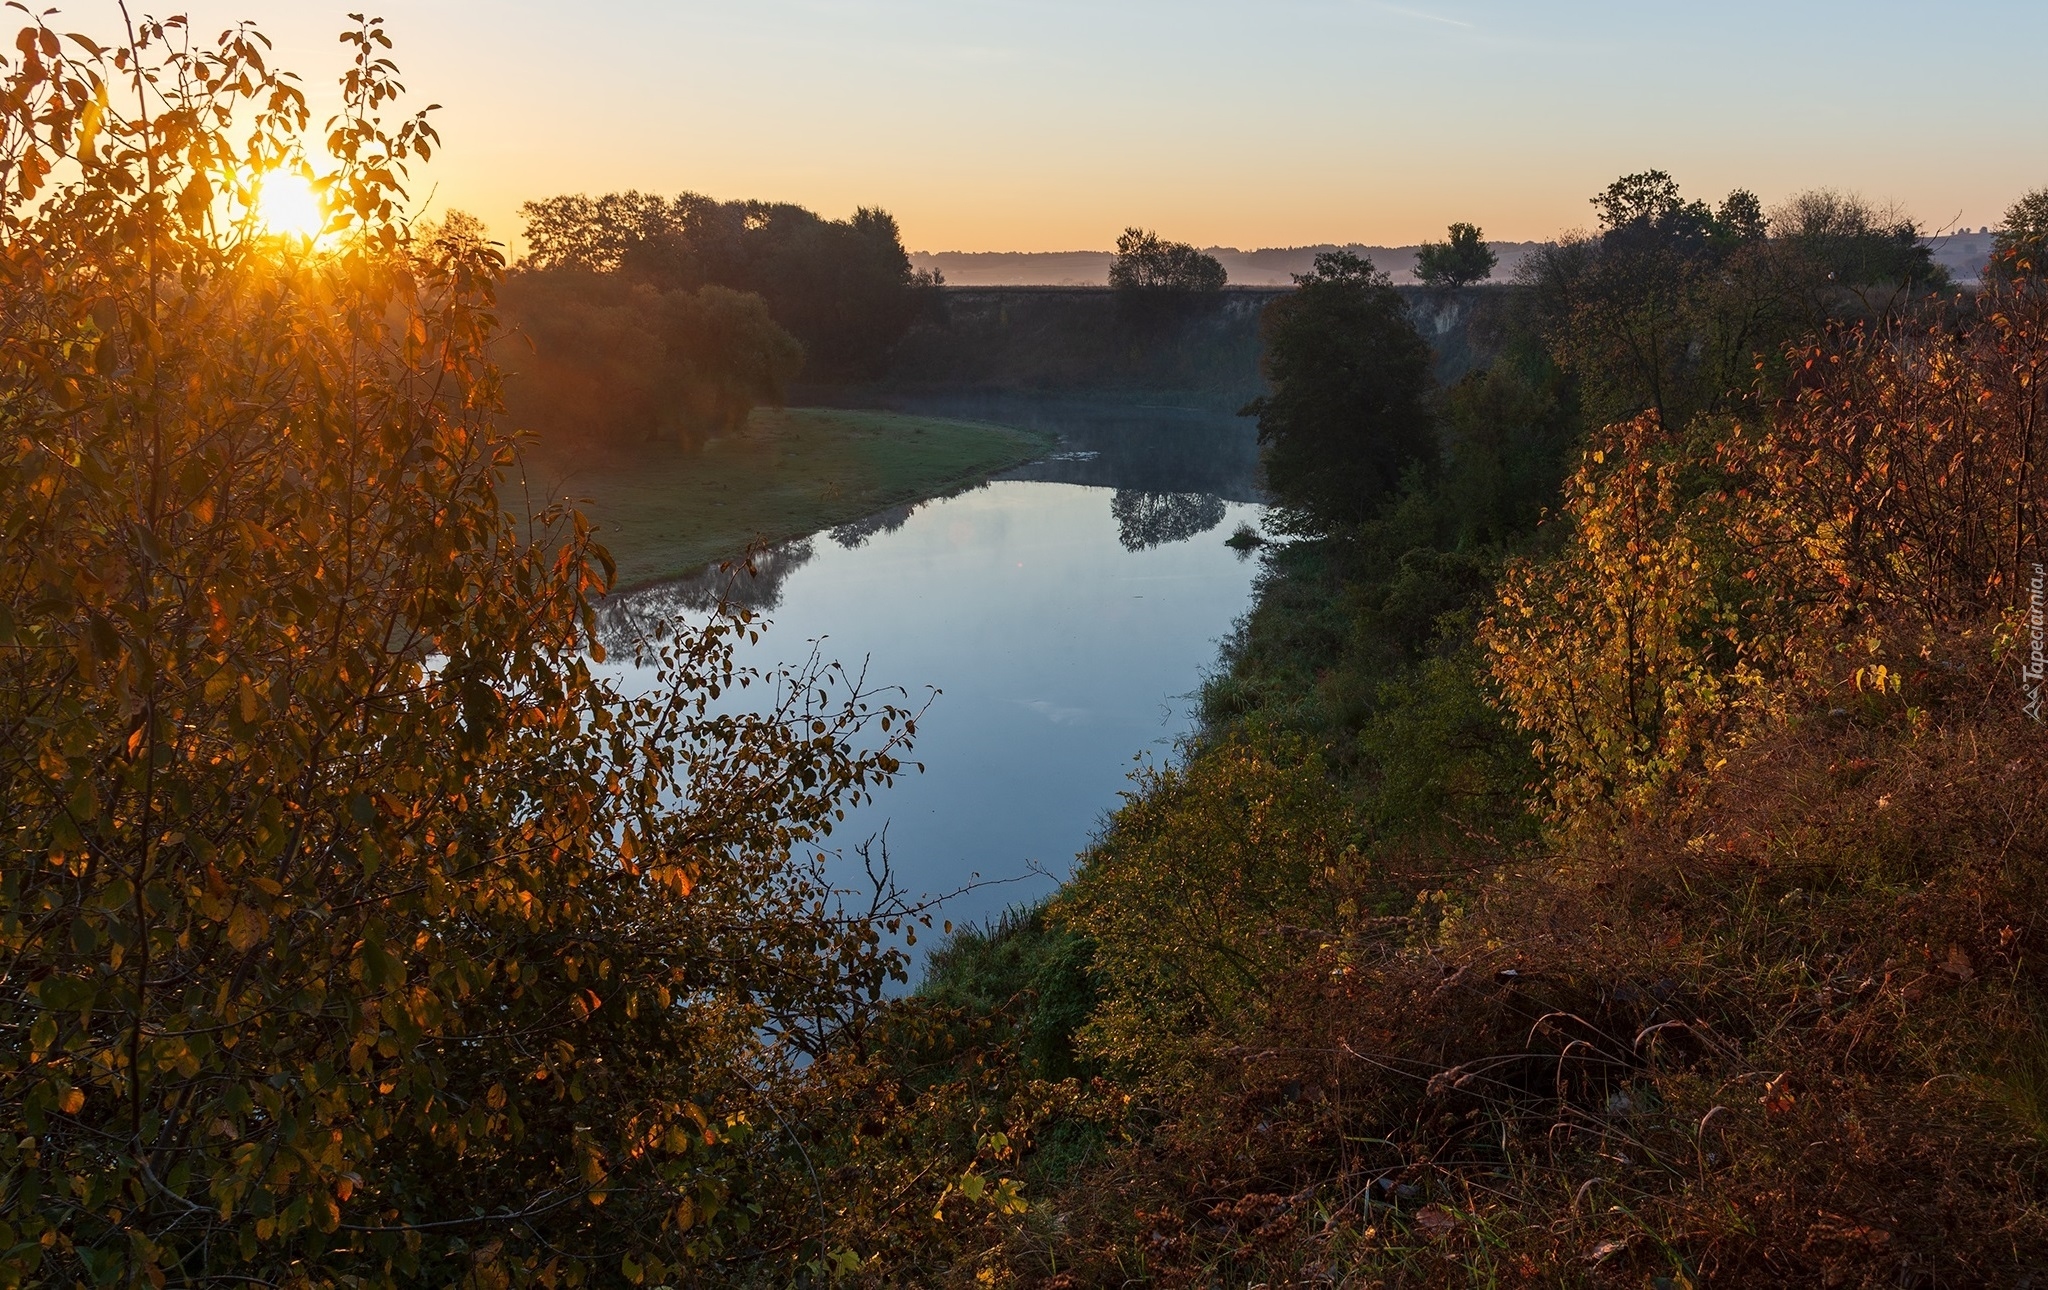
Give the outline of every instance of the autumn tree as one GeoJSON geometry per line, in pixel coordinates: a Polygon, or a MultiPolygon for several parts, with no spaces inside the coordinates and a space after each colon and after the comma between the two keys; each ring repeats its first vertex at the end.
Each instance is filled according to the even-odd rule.
{"type": "Polygon", "coordinates": [[[1843,327],[1794,348],[1795,387],[1756,420],[1675,436],[1645,416],[1597,435],[1567,484],[1561,540],[1550,554],[1511,562],[1481,633],[1501,695],[1545,764],[1560,811],[1646,800],[1700,767],[1761,716],[1856,691],[1885,693],[1969,636],[2015,648],[2042,547],[2048,493],[2038,459],[2048,412],[2048,296],[2037,279],[1993,280],[1970,312],[1843,327]]]}
{"type": "Polygon", "coordinates": [[[2039,272],[2043,265],[2048,265],[2048,187],[2029,192],[2009,207],[1993,240],[1993,271],[2008,276],[2030,272],[2039,272]]]}
{"type": "Polygon", "coordinates": [[[1521,728],[1534,736],[1534,754],[1546,771],[1558,818],[1597,814],[1610,803],[1639,803],[1693,768],[1752,696],[1760,677],[1752,666],[1726,667],[1716,645],[1728,639],[1734,609],[1717,594],[1713,536],[1719,512],[1682,489],[1683,448],[1648,416],[1606,430],[1588,447],[1566,486],[1562,520],[1570,526],[1558,551],[1512,562],[1503,573],[1496,606],[1479,631],[1499,693],[1521,728]]]}
{"type": "Polygon", "coordinates": [[[593,604],[611,574],[580,517],[507,511],[520,446],[501,427],[501,379],[490,358],[499,258],[466,226],[415,237],[405,221],[405,171],[439,145],[426,115],[387,119],[400,90],[377,22],[351,28],[340,113],[312,138],[304,96],[248,26],[207,44],[170,19],[140,23],[112,47],[30,23],[0,74],[0,816],[0,1284],[367,1284],[640,1281],[714,1255],[751,1222],[748,1108],[764,1084],[854,1025],[901,961],[882,940],[889,896],[846,906],[824,878],[822,851],[842,808],[894,774],[911,719],[830,666],[757,676],[734,662],[733,643],[760,630],[742,614],[671,628],[643,646],[652,688],[628,693],[599,675],[593,604]],[[327,216],[318,232],[268,227],[260,194],[297,176],[311,183],[327,216]]]}

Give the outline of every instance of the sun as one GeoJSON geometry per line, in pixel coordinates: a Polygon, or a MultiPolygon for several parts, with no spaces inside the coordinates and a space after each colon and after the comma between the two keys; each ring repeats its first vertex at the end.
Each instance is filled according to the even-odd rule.
{"type": "Polygon", "coordinates": [[[297,171],[278,170],[262,175],[254,210],[257,221],[266,233],[307,240],[318,238],[325,230],[328,216],[310,181],[297,171]]]}

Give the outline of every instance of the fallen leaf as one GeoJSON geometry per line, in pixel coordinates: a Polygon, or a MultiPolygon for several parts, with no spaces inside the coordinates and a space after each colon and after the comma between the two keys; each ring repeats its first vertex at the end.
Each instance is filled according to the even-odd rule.
{"type": "Polygon", "coordinates": [[[1952,945],[1943,966],[1945,972],[1963,982],[1967,982],[1973,979],[1975,974],[1974,969],[1966,952],[1958,945],[1952,945]]]}
{"type": "Polygon", "coordinates": [[[1460,1222],[1454,1214],[1440,1206],[1432,1204],[1422,1208],[1416,1215],[1416,1224],[1433,1238],[1440,1238],[1457,1228],[1460,1222]]]}
{"type": "Polygon", "coordinates": [[[1592,1247],[1585,1257],[1588,1262],[1597,1264],[1625,1250],[1628,1244],[1627,1239],[1610,1239],[1601,1242],[1592,1247]]]}

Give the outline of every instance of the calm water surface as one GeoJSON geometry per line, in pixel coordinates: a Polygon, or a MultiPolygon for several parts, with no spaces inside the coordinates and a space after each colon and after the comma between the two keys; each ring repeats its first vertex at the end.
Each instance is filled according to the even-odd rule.
{"type": "MultiPolygon", "coordinates": [[[[743,661],[759,666],[801,662],[815,640],[826,657],[866,668],[871,683],[903,686],[915,704],[935,690],[911,757],[925,764],[850,817],[839,839],[846,847],[884,829],[896,880],[907,892],[939,894],[983,882],[946,902],[941,914],[957,923],[984,920],[1048,893],[1070,870],[1141,756],[1163,761],[1190,726],[1193,691],[1216,662],[1218,643],[1247,606],[1257,565],[1223,544],[1239,524],[1260,521],[1250,429],[1234,418],[1173,410],[1011,402],[950,408],[950,413],[1059,430],[1060,452],[969,493],[879,515],[778,549],[743,593],[771,620],[768,632],[743,661]]],[[[611,633],[625,636],[649,616],[703,609],[714,585],[706,578],[649,589],[608,610],[611,633]]]]}

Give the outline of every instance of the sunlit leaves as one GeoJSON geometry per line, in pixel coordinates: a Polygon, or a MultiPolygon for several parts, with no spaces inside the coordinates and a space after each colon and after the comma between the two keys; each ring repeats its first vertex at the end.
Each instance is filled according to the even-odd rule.
{"type": "Polygon", "coordinates": [[[1258,1010],[1262,975],[1299,949],[1293,942],[1334,910],[1336,885],[1356,875],[1358,822],[1330,781],[1321,758],[1296,741],[1239,739],[1199,752],[1182,767],[1143,771],[1109,828],[1054,906],[1051,916],[1094,941],[1092,969],[1103,981],[1105,999],[1081,1038],[1094,1055],[1113,1063],[1143,1066],[1171,1062],[1181,1036],[1203,1028],[1225,1033],[1258,1010]]]}
{"type": "Polygon", "coordinates": [[[399,86],[374,23],[345,37],[356,60],[329,133],[331,241],[287,251],[220,216],[239,177],[305,155],[303,98],[246,28],[207,48],[169,19],[108,51],[32,27],[0,79],[0,167],[23,200],[0,208],[0,789],[8,825],[0,867],[0,1147],[0,1206],[19,1242],[0,1247],[0,1280],[415,1282],[582,1277],[552,1250],[632,1250],[641,1268],[674,1268],[715,1249],[745,1212],[731,1197],[752,1130],[731,1111],[780,1047],[820,1049],[902,963],[869,926],[891,897],[844,909],[813,856],[845,803],[888,781],[912,717],[826,664],[763,677],[734,663],[733,643],[760,625],[726,618],[652,642],[662,679],[631,698],[592,674],[593,597],[610,585],[610,560],[567,515],[508,516],[497,492],[518,451],[498,426],[494,250],[478,236],[413,237],[404,222],[403,166],[437,142],[422,118],[383,124],[399,86]],[[701,700],[739,685],[770,696],[758,712],[728,712],[701,700]]]}
{"type": "Polygon", "coordinates": [[[1645,416],[1606,431],[1588,450],[1566,486],[1565,515],[1572,527],[1561,550],[1547,558],[1514,562],[1503,577],[1497,606],[1479,631],[1502,697],[1522,728],[1532,733],[1558,809],[1581,810],[1654,792],[1698,759],[1760,679],[1753,669],[1714,648],[1732,637],[1733,608],[1719,600],[1705,534],[1713,528],[1713,512],[1680,494],[1678,453],[1653,416],[1645,416]]]}
{"type": "Polygon", "coordinates": [[[1567,486],[1568,538],[1552,556],[1511,566],[1483,635],[1503,698],[1535,743],[1560,808],[1649,798],[1758,716],[1822,694],[1899,694],[1907,668],[1924,673],[1938,639],[2020,611],[2029,568],[2040,558],[2044,486],[2038,463],[2044,408],[2040,376],[2048,367],[2048,293],[2026,278],[1994,282],[1967,308],[1934,323],[1849,326],[1792,351],[1795,390],[1759,424],[1697,425],[1689,446],[1645,418],[1610,429],[1596,442],[1567,486]],[[1687,469],[1713,482],[1680,488],[1687,469]]]}

